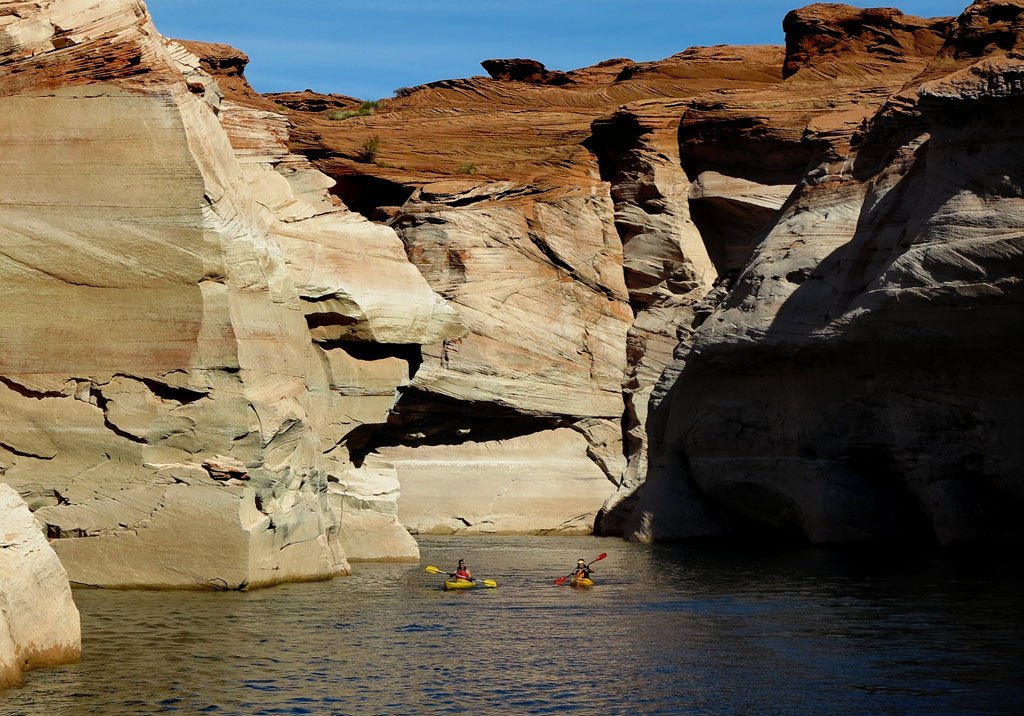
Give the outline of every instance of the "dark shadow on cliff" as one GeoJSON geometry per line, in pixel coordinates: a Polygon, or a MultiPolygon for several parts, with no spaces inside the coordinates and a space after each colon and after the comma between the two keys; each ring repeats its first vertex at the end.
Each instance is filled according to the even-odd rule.
{"type": "Polygon", "coordinates": [[[359,467],[368,454],[382,447],[456,445],[468,442],[480,442],[508,440],[542,431],[574,426],[575,419],[570,416],[537,416],[524,414],[513,409],[490,403],[474,403],[407,387],[400,389],[400,396],[385,423],[368,423],[355,428],[345,438],[353,463],[359,467]]]}
{"type": "Polygon", "coordinates": [[[330,190],[331,194],[338,197],[347,208],[362,215],[372,221],[386,221],[388,217],[387,213],[380,210],[381,207],[400,207],[412,196],[414,189],[400,183],[371,175],[355,174],[337,174],[332,176],[336,183],[330,190]]]}
{"type": "MultiPolygon", "coordinates": [[[[901,540],[935,539],[952,544],[1000,541],[1024,542],[1021,508],[1021,410],[1008,395],[1024,396],[1019,367],[1024,354],[1022,297],[1019,287],[1009,293],[944,291],[945,284],[956,284],[955,268],[928,256],[919,279],[906,268],[895,270],[899,295],[867,290],[911,248],[920,231],[944,226],[935,217],[968,182],[951,180],[958,166],[946,156],[928,157],[934,138],[917,146],[909,170],[880,198],[868,195],[851,238],[808,272],[786,277],[797,285],[756,344],[727,341],[696,346],[672,391],[677,398],[652,414],[651,426],[675,424],[674,434],[693,474],[677,474],[679,482],[701,484],[701,494],[727,513],[736,530],[746,520],[771,533],[863,534],[864,539],[901,540]],[[786,509],[793,501],[803,503],[803,509],[786,509]]],[[[851,173],[866,182],[892,161],[896,151],[920,133],[920,126],[892,126],[882,122],[869,132],[851,173]]],[[[998,143],[986,149],[993,177],[1021,175],[1020,157],[998,143]]],[[[981,268],[1011,274],[1018,268],[1011,255],[1002,263],[995,257],[981,268]]],[[[726,303],[735,307],[748,296],[742,284],[726,303]]],[[[951,132],[957,132],[966,119],[953,118],[951,132]]],[[[1013,127],[1012,115],[998,119],[1013,127]]]]}

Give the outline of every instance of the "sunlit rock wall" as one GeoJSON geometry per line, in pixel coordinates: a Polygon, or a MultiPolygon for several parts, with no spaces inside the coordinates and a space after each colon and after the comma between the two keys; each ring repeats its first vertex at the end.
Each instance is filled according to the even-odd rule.
{"type": "Polygon", "coordinates": [[[299,579],[326,578],[347,570],[320,456],[320,439],[310,421],[309,377],[318,369],[301,303],[278,246],[271,239],[216,115],[217,85],[180,64],[179,49],[157,35],[142,4],[125,0],[97,2],[0,3],[0,287],[4,307],[0,371],[0,469],[4,480],[29,498],[74,583],[108,586],[239,588],[299,579]]]}
{"type": "MultiPolygon", "coordinates": [[[[330,504],[339,525],[339,538],[350,560],[415,559],[419,554],[415,541],[396,516],[400,486],[395,476],[355,465],[345,442],[350,432],[366,423],[385,423],[399,387],[408,384],[421,360],[422,346],[460,337],[467,332],[455,311],[431,289],[406,256],[402,243],[392,228],[372,223],[347,209],[327,191],[335,182],[312,167],[304,157],[288,153],[288,120],[281,114],[227,101],[222,104],[219,116],[273,239],[279,247],[296,288],[312,341],[316,367],[309,377],[313,418],[320,436],[330,504]]],[[[201,54],[210,48],[200,43],[183,43],[201,54]]]]}
{"type": "Polygon", "coordinates": [[[621,385],[625,362],[625,336],[632,319],[623,282],[621,244],[611,223],[611,204],[604,191],[583,191],[536,204],[500,201],[505,184],[470,187],[453,182],[426,187],[408,202],[394,221],[412,261],[435,291],[447,298],[467,329],[463,336],[423,351],[423,361],[396,405],[391,421],[368,440],[367,451],[393,466],[402,487],[399,516],[414,532],[590,533],[597,512],[619,479],[623,468],[621,437],[616,428],[623,410],[621,385]],[[468,198],[480,206],[453,208],[449,205],[468,198]]]}
{"type": "MultiPolygon", "coordinates": [[[[299,287],[313,338],[339,377],[334,383],[341,392],[362,401],[345,400],[350,419],[332,425],[329,456],[347,462],[329,489],[347,496],[339,502],[343,536],[357,523],[376,533],[383,520],[397,516],[413,531],[494,532],[496,519],[507,532],[589,531],[602,502],[616,487],[624,466],[620,423],[623,406],[621,391],[625,334],[632,319],[623,284],[621,243],[614,231],[611,202],[588,153],[570,144],[544,150],[585,158],[587,167],[562,166],[569,178],[485,181],[468,170],[448,179],[417,182],[416,188],[377,180],[361,184],[342,174],[330,191],[375,220],[389,219],[389,227],[362,222],[366,237],[352,244],[356,249],[397,232],[402,261],[420,277],[420,284],[394,273],[400,263],[365,265],[343,293],[325,283],[324,259],[355,267],[359,251],[338,252],[335,244],[293,236],[306,222],[287,222],[274,228],[299,287]],[[355,308],[372,295],[400,287],[412,298],[411,286],[432,288],[457,319],[457,330],[426,331],[432,319],[420,315],[416,326],[383,332],[385,313],[366,323],[355,308]],[[558,456],[529,455],[526,444],[554,450],[558,456]],[[586,489],[565,498],[578,476],[585,476],[586,489]],[[449,478],[453,464],[466,466],[457,481],[449,478]],[[514,498],[495,511],[494,495],[514,498]],[[321,261],[313,275],[294,270],[321,261]],[[536,479],[508,480],[512,469],[536,479]],[[386,213],[369,209],[396,202],[386,213]]],[[[232,102],[281,114],[292,124],[288,147],[309,150],[311,121],[346,133],[355,122],[326,120],[323,113],[345,107],[350,98],[297,93],[264,98],[238,85],[237,71],[225,77],[217,68],[237,65],[237,54],[221,46],[186,43],[221,80],[232,102]]],[[[432,166],[457,149],[433,136],[415,145],[415,155],[430,154],[432,166]]],[[[478,142],[485,135],[476,127],[461,127],[459,141],[478,142]]],[[[507,126],[502,135],[514,145],[532,135],[507,126]]],[[[423,122],[398,120],[397,129],[419,135],[423,122]]],[[[360,164],[370,171],[392,171],[382,162],[360,164]]],[[[277,165],[286,177],[294,156],[277,165]]],[[[420,96],[413,104],[434,113],[420,96]]],[[[493,125],[497,115],[489,108],[486,121],[493,125]]],[[[555,127],[554,136],[564,137],[566,127],[555,127]]],[[[332,153],[319,147],[310,158],[332,153]]],[[[394,136],[382,139],[383,146],[393,146],[394,136]]],[[[519,117],[506,112],[498,123],[519,117]]],[[[232,109],[221,114],[227,127],[232,109]]],[[[349,232],[359,224],[349,216],[349,232]]]]}
{"type": "Polygon", "coordinates": [[[0,689],[20,683],[23,671],[42,666],[77,662],[81,652],[81,634],[78,610],[73,602],[66,572],[24,502],[11,487],[0,483],[0,689]]]}

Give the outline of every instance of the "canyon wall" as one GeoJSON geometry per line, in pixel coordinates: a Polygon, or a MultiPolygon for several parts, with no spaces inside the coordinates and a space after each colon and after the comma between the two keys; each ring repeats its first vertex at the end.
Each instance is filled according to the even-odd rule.
{"type": "Polygon", "coordinates": [[[535,531],[591,532],[597,519],[605,532],[621,531],[621,520],[610,508],[629,498],[645,474],[645,418],[648,395],[675,345],[677,314],[700,301],[718,275],[689,211],[690,182],[679,162],[677,130],[686,99],[714,89],[766,87],[782,81],[782,47],[695,48],[659,62],[639,64],[622,58],[566,73],[549,71],[532,59],[484,61],[489,76],[439,82],[402,90],[368,108],[349,98],[305,92],[272,95],[294,125],[290,145],[339,183],[332,191],[349,206],[396,229],[413,264],[460,315],[469,334],[425,354],[416,378],[396,403],[388,425],[365,430],[367,458],[393,465],[403,488],[399,512],[405,525],[420,533],[523,531],[534,514],[535,531]],[[539,521],[565,498],[561,522],[539,521]],[[377,141],[374,156],[360,156],[367,141],[377,141]]]}
{"type": "MultiPolygon", "coordinates": [[[[465,202],[464,187],[434,185],[400,231],[370,222],[327,192],[335,182],[289,149],[291,125],[278,104],[251,91],[241,74],[245,56],[229,47],[172,42],[157,34],[141,2],[0,2],[0,118],[5,128],[0,176],[0,269],[5,310],[0,364],[0,477],[27,500],[76,584],[109,587],[240,589],[346,573],[349,559],[416,559],[419,550],[397,514],[401,485],[410,484],[407,522],[415,531],[586,532],[621,472],[622,355],[629,314],[608,197],[596,175],[535,214],[513,208],[439,215],[438,196],[465,202]],[[433,482],[455,468],[472,477],[479,498],[438,508],[433,482]],[[435,451],[427,462],[405,449],[418,443],[435,451]],[[422,243],[419,265],[409,256],[410,235],[422,243]]],[[[483,190],[501,195],[508,189],[498,181],[483,190]]]]}
{"type": "Polygon", "coordinates": [[[219,100],[216,84],[180,65],[180,49],[157,35],[142,4],[125,0],[98,2],[0,3],[0,123],[3,127],[0,176],[1,290],[5,307],[0,375],[2,479],[27,497],[75,583],[108,586],[235,588],[334,575],[348,570],[326,496],[325,477],[313,458],[319,451],[318,436],[310,428],[307,378],[315,367],[305,321],[279,248],[271,242],[214,111],[219,100]]]}
{"type": "MultiPolygon", "coordinates": [[[[361,337],[322,311],[309,319],[317,346],[359,348],[358,340],[395,344],[388,351],[379,344],[374,350],[378,358],[408,358],[411,367],[401,384],[388,385],[384,412],[339,436],[337,453],[351,462],[348,478],[387,481],[402,492],[399,520],[414,533],[490,532],[503,533],[545,532],[590,533],[597,510],[612,491],[622,457],[617,422],[621,414],[622,347],[630,316],[623,299],[621,250],[599,181],[563,190],[538,212],[520,196],[535,190],[507,182],[476,183],[456,179],[434,182],[401,192],[404,205],[380,231],[400,236],[406,266],[437,293],[456,318],[457,328],[430,345],[405,329],[388,336],[361,337]]],[[[255,95],[232,65],[230,47],[185,43],[219,79],[223,73],[231,104],[251,113],[269,107],[281,112],[280,102],[255,95]]],[[[303,95],[293,105],[333,111],[344,99],[303,95]]],[[[301,145],[302,123],[296,112],[288,111],[290,146],[301,145]]],[[[392,194],[368,188],[364,201],[386,201],[392,194]]],[[[373,270],[363,272],[366,282],[379,283],[382,276],[373,270]]],[[[369,358],[365,344],[353,357],[369,358]]]]}
{"type": "Polygon", "coordinates": [[[279,114],[224,102],[221,88],[182,45],[160,37],[141,2],[106,0],[102,2],[0,3],[0,238],[0,287],[5,308],[0,366],[0,478],[25,497],[76,584],[111,587],[240,589],[347,573],[351,559],[416,559],[419,549],[396,517],[399,484],[392,473],[365,469],[343,444],[355,427],[386,420],[398,386],[409,380],[419,364],[421,347],[465,334],[458,316],[410,264],[394,231],[348,211],[326,192],[333,182],[286,148],[288,124],[279,114]]]}
{"type": "MultiPolygon", "coordinates": [[[[730,290],[677,354],[658,387],[652,408],[650,475],[626,529],[633,539],[665,539],[751,531],[819,542],[918,540],[952,544],[1020,542],[1024,536],[1017,517],[1024,494],[1020,408],[1024,312],[1020,123],[1024,4],[1014,0],[976,2],[957,20],[923,21],[889,11],[813,6],[787,16],[787,83],[795,92],[824,76],[865,78],[905,70],[907,48],[927,59],[914,65],[915,75],[858,122],[824,115],[805,125],[801,144],[814,153],[782,210],[758,236],[755,251],[730,290]]],[[[684,148],[702,129],[696,115],[680,132],[684,148]]]]}
{"type": "Polygon", "coordinates": [[[307,91],[262,96],[244,81],[245,55],[229,46],[162,39],[140,1],[0,1],[0,291],[5,309],[0,347],[0,478],[27,501],[74,583],[114,587],[237,589],[347,573],[350,560],[417,558],[413,534],[601,533],[648,541],[751,531],[823,542],[891,538],[962,542],[1020,536],[1011,516],[1021,497],[1016,363],[1021,351],[1018,137],[1020,0],[978,1],[960,18],[921,19],[890,10],[815,4],[786,16],[787,47],[706,47],[647,64],[617,59],[565,73],[522,58],[486,61],[489,75],[406,88],[376,103],[307,91]]]}
{"type": "MultiPolygon", "coordinates": [[[[868,162],[884,164],[892,123],[868,128],[936,70],[955,30],[954,18],[918,18],[890,9],[863,10],[843,5],[813,5],[786,16],[787,47],[695,48],[653,64],[616,60],[571,72],[552,72],[531,59],[483,62],[490,75],[406,88],[368,108],[349,98],[301,93],[275,95],[296,126],[291,145],[338,181],[336,194],[355,209],[396,228],[412,261],[465,318],[471,352],[446,350],[437,363],[426,357],[417,395],[403,395],[392,419],[417,431],[400,436],[376,432],[366,447],[397,466],[410,501],[399,505],[403,520],[421,531],[495,530],[504,510],[460,473],[464,458],[488,444],[493,463],[470,458],[467,473],[498,475],[516,448],[501,443],[537,433],[528,420],[572,420],[529,390],[564,373],[561,361],[532,349],[532,374],[504,362],[520,351],[521,336],[548,346],[549,316],[566,325],[558,310],[568,302],[598,307],[594,287],[629,306],[617,336],[625,329],[625,355],[607,376],[622,368],[621,457],[601,465],[617,488],[596,518],[596,531],[645,540],[764,530],[815,541],[846,541],[882,536],[956,541],[921,520],[931,498],[899,487],[905,476],[909,468],[892,460],[873,404],[908,392],[945,403],[934,382],[879,377],[899,363],[887,353],[936,355],[913,336],[893,340],[888,310],[872,314],[888,331],[866,330],[857,343],[844,328],[834,346],[877,386],[839,391],[839,358],[820,351],[819,333],[777,346],[788,313],[775,314],[792,289],[818,311],[816,267],[828,252],[850,243],[859,211],[835,196],[844,174],[866,187],[868,162]],[[504,291],[505,246],[541,249],[532,260],[562,273],[576,296],[515,284],[550,307],[541,320],[521,323],[519,294],[504,291]],[[450,412],[505,416],[501,427],[525,426],[516,434],[472,436],[467,424],[442,425],[450,412]],[[584,250],[583,236],[597,249],[618,250],[608,231],[609,210],[621,249],[622,283],[616,283],[602,253],[584,250]],[[450,502],[453,512],[447,525],[431,525],[423,516],[450,502]],[[500,391],[475,392],[480,378],[507,381],[500,391]],[[430,481],[434,500],[415,482],[447,462],[430,481]],[[574,245],[550,227],[573,225],[574,245]],[[877,531],[878,511],[899,528],[877,531]],[[829,428],[818,423],[832,412],[842,416],[829,428]],[[572,216],[557,223],[536,221],[539,216],[572,216]],[[487,508],[470,516],[465,499],[487,508]],[[375,142],[373,156],[360,155],[367,141],[375,142]],[[807,218],[817,200],[829,206],[807,218]]],[[[575,395],[601,374],[592,370],[565,381],[578,389],[556,401],[576,415],[609,419],[575,395]]],[[[823,279],[825,293],[853,291],[845,282],[863,281],[858,257],[823,279]]],[[[1001,47],[999,39],[961,51],[975,60],[1001,47]]],[[[1007,445],[1005,430],[1002,437],[964,453],[978,455],[1007,445]]],[[[523,473],[546,472],[520,452],[523,473]]],[[[898,213],[872,219],[885,226],[903,221],[898,213]]],[[[995,340],[1013,355],[1012,338],[997,332],[995,340]]],[[[918,451],[926,450],[927,431],[918,428],[918,451]]],[[[824,308],[831,322],[847,307],[824,308]]],[[[580,334],[569,343],[592,352],[580,334]]]]}

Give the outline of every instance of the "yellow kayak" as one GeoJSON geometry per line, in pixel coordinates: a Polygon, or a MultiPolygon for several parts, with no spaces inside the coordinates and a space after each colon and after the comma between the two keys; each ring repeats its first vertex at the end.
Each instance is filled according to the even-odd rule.
{"type": "Polygon", "coordinates": [[[444,582],[445,590],[463,589],[470,588],[477,586],[475,582],[460,579],[452,581],[447,580],[444,582]]]}
{"type": "Polygon", "coordinates": [[[593,580],[585,577],[574,577],[571,581],[571,585],[574,587],[589,587],[594,585],[593,580]]]}

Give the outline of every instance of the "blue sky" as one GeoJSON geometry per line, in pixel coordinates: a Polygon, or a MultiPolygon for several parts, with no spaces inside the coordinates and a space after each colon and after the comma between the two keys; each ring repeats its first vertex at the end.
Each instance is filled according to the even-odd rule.
{"type": "MultiPolygon", "coordinates": [[[[146,0],[157,27],[164,36],[227,43],[247,52],[251,61],[245,75],[259,92],[311,89],[373,99],[390,96],[396,88],[438,80],[484,74],[479,61],[491,58],[526,57],[540,60],[550,69],[569,70],[619,56],[641,61],[664,58],[694,45],[735,44],[783,44],[782,19],[787,11],[802,4],[799,0],[466,0],[252,0],[146,0]]],[[[896,6],[906,13],[927,16],[958,15],[971,0],[893,0],[870,5],[896,6]]]]}

